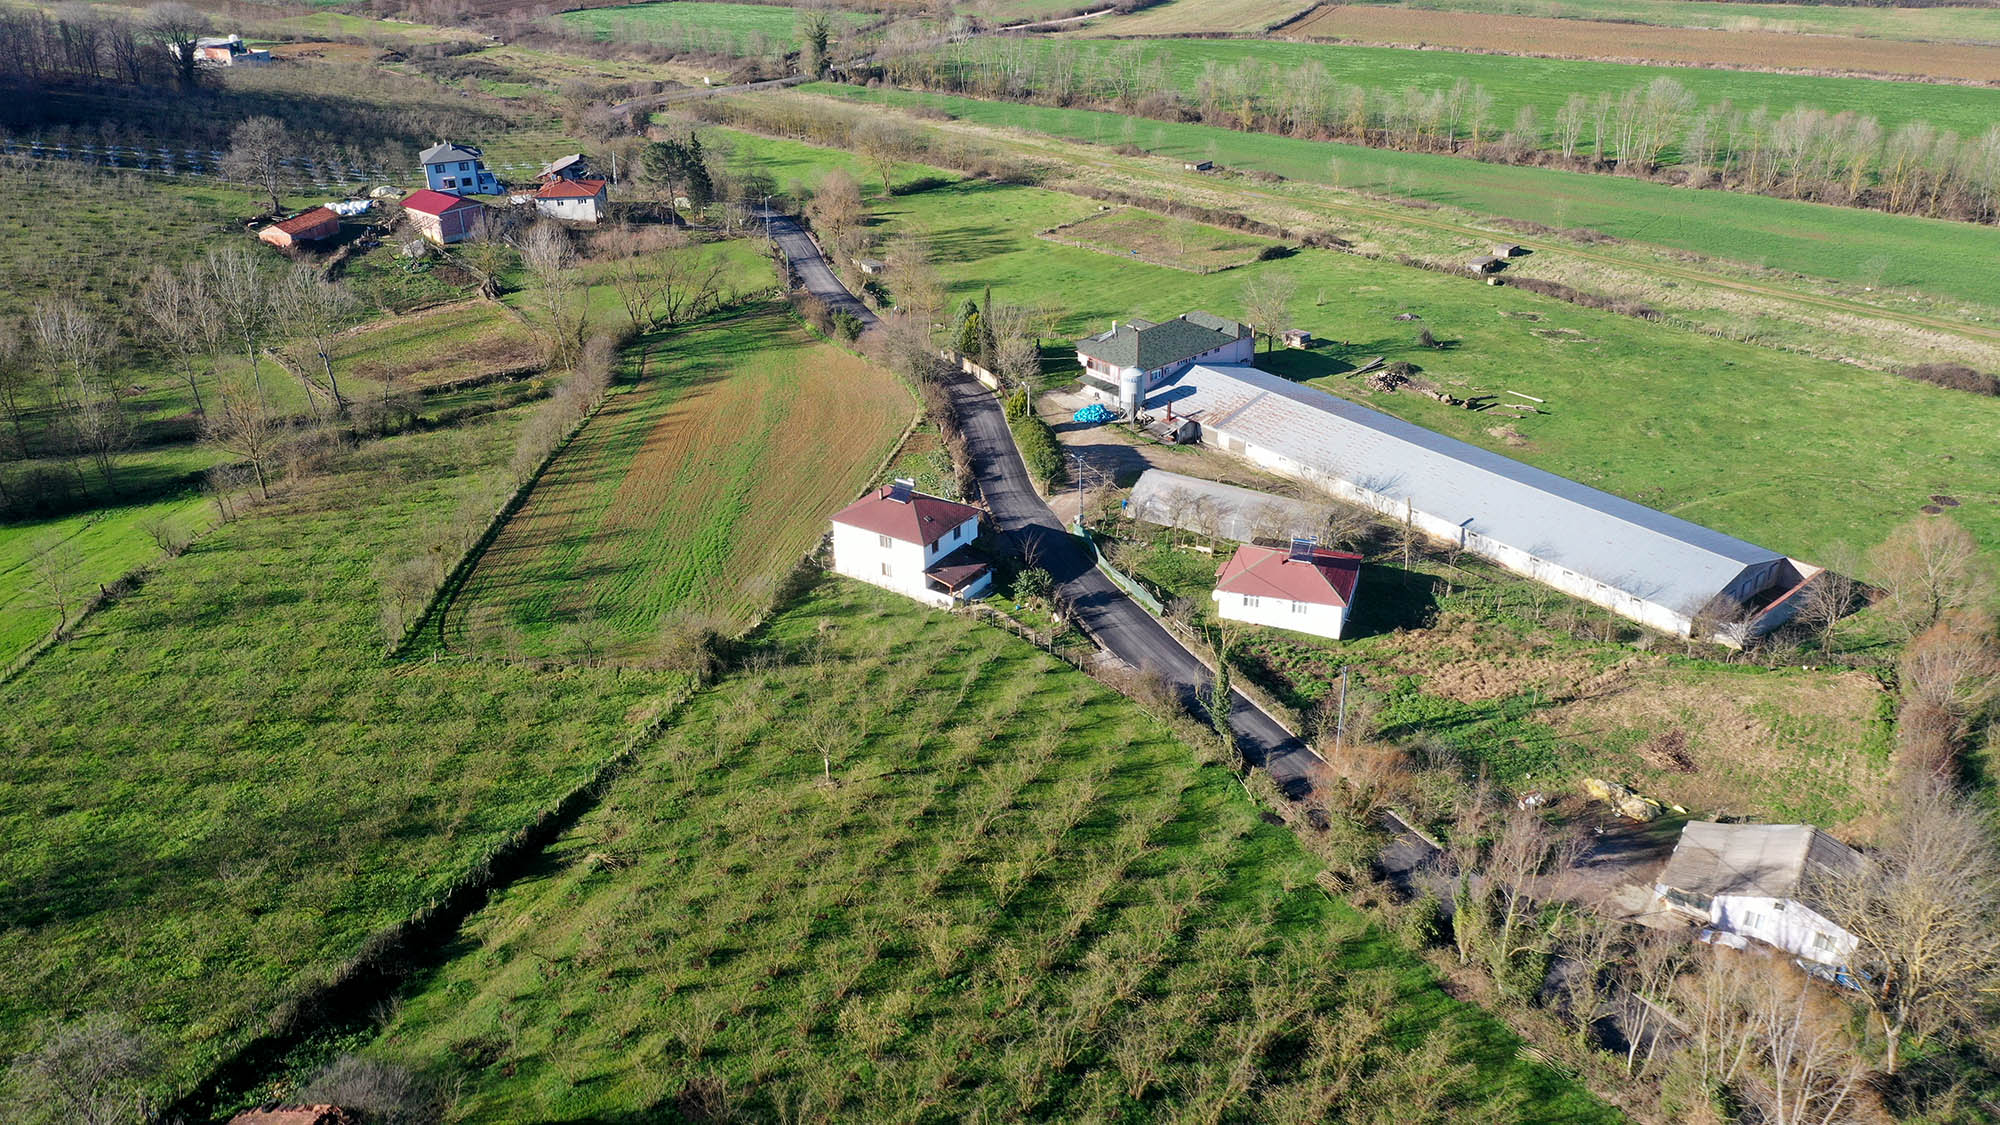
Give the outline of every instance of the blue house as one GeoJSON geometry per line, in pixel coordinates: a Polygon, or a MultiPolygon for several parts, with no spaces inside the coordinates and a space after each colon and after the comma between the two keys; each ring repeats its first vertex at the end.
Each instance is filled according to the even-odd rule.
{"type": "Polygon", "coordinates": [[[428,189],[457,195],[496,194],[501,190],[496,176],[484,168],[480,148],[442,142],[420,153],[428,189]]]}

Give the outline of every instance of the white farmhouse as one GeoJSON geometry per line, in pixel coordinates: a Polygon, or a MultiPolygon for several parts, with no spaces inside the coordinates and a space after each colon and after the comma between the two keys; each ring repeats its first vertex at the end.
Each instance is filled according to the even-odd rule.
{"type": "Polygon", "coordinates": [[[1725,824],[1699,821],[1688,823],[1668,863],[1656,879],[1655,893],[1666,907],[1701,922],[1721,934],[1760,941],[1810,961],[1836,967],[1844,966],[1858,945],[1855,938],[1816,907],[1814,884],[1829,878],[1852,878],[1864,863],[1858,853],[1810,825],[1725,824]]]}
{"type": "Polygon", "coordinates": [[[1244,544],[1219,571],[1213,595],[1219,617],[1339,639],[1345,626],[1358,579],[1361,556],[1318,548],[1311,539],[1297,539],[1288,550],[1244,544]]]}
{"type": "Polygon", "coordinates": [[[991,567],[968,550],[978,536],[982,512],[979,508],[916,492],[909,481],[898,480],[889,486],[875,490],[832,517],[832,545],[835,571],[941,608],[981,596],[991,588],[991,567]]]}
{"type": "Polygon", "coordinates": [[[1116,404],[1135,417],[1147,394],[1164,381],[1198,363],[1248,363],[1255,357],[1255,335],[1248,326],[1204,312],[1192,311],[1162,324],[1138,319],[1121,325],[1114,321],[1110,330],[1079,342],[1076,347],[1084,388],[1116,404]]]}
{"type": "Polygon", "coordinates": [[[568,179],[556,177],[541,185],[532,198],[539,212],[554,218],[576,222],[594,224],[603,219],[607,206],[607,181],[592,179],[568,179]]]}

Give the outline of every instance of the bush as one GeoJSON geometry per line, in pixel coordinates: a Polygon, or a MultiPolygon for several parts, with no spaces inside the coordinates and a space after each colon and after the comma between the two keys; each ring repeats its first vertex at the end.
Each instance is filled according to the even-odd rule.
{"type": "Polygon", "coordinates": [[[1976,371],[1962,365],[1939,363],[1927,363],[1898,368],[1895,373],[1902,377],[1943,387],[1986,396],[2000,395],[2000,377],[1976,371]]]}
{"type": "Polygon", "coordinates": [[[1026,419],[1030,413],[1030,402],[1026,389],[1018,389],[1005,400],[1005,414],[1010,423],[1026,419]]]}
{"type": "Polygon", "coordinates": [[[834,312],[831,318],[832,324],[847,341],[852,342],[858,339],[864,327],[862,321],[852,313],[842,309],[834,312]]]}
{"type": "Polygon", "coordinates": [[[1060,485],[1065,477],[1063,458],[1060,447],[1052,429],[1038,417],[1025,417],[1011,423],[1011,428],[1025,464],[1032,477],[1046,489],[1060,485]]]}
{"type": "Polygon", "coordinates": [[[1015,600],[1045,599],[1050,595],[1054,587],[1052,575],[1045,569],[1038,567],[1030,567],[1022,570],[1015,576],[1012,589],[1015,600]]]}

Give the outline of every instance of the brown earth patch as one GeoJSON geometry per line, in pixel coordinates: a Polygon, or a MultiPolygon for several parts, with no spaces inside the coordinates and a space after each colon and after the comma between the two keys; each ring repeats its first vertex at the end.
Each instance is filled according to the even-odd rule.
{"type": "Polygon", "coordinates": [[[1929,78],[1958,82],[2000,82],[2000,53],[1986,46],[1939,43],[1920,43],[1778,32],[1705,30],[1595,21],[1367,6],[1327,5],[1284,30],[1288,38],[1328,39],[1394,46],[1424,46],[1495,53],[1734,68],[1929,78]]]}
{"type": "Polygon", "coordinates": [[[1491,634],[1469,619],[1445,620],[1430,629],[1410,632],[1403,637],[1406,648],[1389,662],[1398,674],[1420,676],[1424,693],[1466,704],[1490,701],[1537,690],[1552,699],[1573,699],[1603,692],[1608,684],[1621,683],[1637,663],[1647,658],[1636,655],[1607,670],[1585,655],[1571,652],[1498,651],[1491,634]]]}

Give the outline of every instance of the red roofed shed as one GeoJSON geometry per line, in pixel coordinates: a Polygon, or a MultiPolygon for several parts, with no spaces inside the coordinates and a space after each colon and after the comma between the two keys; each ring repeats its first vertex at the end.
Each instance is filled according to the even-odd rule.
{"type": "Polygon", "coordinates": [[[412,225],[424,238],[439,246],[463,240],[470,234],[484,210],[484,205],[477,201],[425,188],[413,193],[402,201],[402,206],[412,225]]]}
{"type": "Polygon", "coordinates": [[[289,249],[302,242],[317,241],[338,235],[340,224],[339,216],[329,208],[320,206],[268,226],[259,233],[259,239],[276,247],[289,249]]]}

